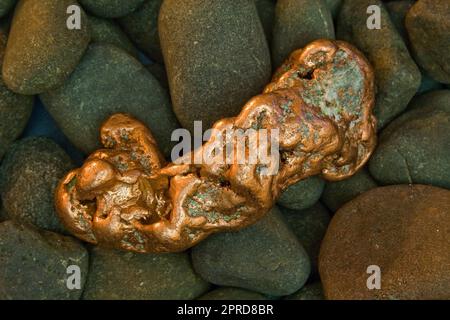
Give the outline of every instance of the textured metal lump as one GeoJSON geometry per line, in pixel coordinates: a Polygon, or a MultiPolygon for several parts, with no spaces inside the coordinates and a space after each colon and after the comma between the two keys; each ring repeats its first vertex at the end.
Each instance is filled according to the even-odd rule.
{"type": "MultiPolygon", "coordinates": [[[[259,164],[166,164],[148,128],[128,114],[114,114],[101,126],[100,135],[104,148],[91,154],[82,167],[68,173],[58,186],[55,198],[58,213],[66,228],[79,238],[91,243],[138,252],[172,252],[183,251],[216,232],[240,229],[257,221],[271,208],[281,192],[290,185],[313,175],[319,175],[328,180],[340,180],[349,177],[365,164],[375,148],[376,140],[376,121],[372,114],[374,102],[374,76],[371,66],[357,49],[342,41],[319,40],[292,53],[290,57],[277,71],[263,93],[251,99],[237,117],[222,120],[213,125],[217,132],[249,128],[279,130],[279,157],[271,159],[278,162],[279,172],[275,175],[261,175],[259,164]]],[[[196,153],[211,145],[217,136],[213,135],[196,153]]]]}

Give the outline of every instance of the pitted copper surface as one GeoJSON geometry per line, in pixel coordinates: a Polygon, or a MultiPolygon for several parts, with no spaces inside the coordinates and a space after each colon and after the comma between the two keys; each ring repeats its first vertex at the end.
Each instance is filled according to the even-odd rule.
{"type": "Polygon", "coordinates": [[[374,76],[371,66],[359,51],[345,42],[324,40],[319,40],[293,53],[275,74],[271,83],[265,88],[264,93],[251,99],[237,117],[221,120],[214,125],[216,131],[204,145],[189,155],[194,157],[197,152],[202,152],[213,143],[234,144],[232,136],[218,134],[237,130],[256,129],[279,130],[277,157],[269,157],[269,163],[242,164],[238,163],[166,164],[149,130],[130,115],[114,114],[101,126],[101,141],[105,148],[92,153],[81,168],[71,171],[59,184],[56,195],[57,210],[66,228],[79,238],[92,243],[139,252],[175,252],[185,250],[215,232],[239,229],[254,223],[268,211],[285,188],[312,175],[319,175],[328,180],[340,180],[349,177],[365,164],[375,147],[376,142],[375,119],[372,114],[374,102],[374,76]],[[279,169],[276,175],[263,174],[261,168],[271,166],[276,160],[279,169]]]}

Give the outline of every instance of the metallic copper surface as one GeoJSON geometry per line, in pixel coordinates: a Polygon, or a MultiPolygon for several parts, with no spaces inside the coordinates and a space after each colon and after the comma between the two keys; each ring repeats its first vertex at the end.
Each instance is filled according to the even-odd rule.
{"type": "Polygon", "coordinates": [[[230,135],[218,136],[222,133],[250,129],[279,130],[277,157],[269,157],[269,163],[242,164],[238,163],[166,164],[149,130],[130,115],[114,114],[101,126],[101,141],[105,148],[92,153],[81,168],[71,171],[59,184],[56,194],[56,208],[66,228],[79,238],[91,243],[139,252],[172,252],[183,251],[216,232],[236,230],[254,223],[268,211],[285,187],[313,175],[319,175],[328,180],[340,180],[349,177],[365,164],[375,147],[376,142],[375,119],[372,114],[374,102],[374,76],[371,66],[360,52],[349,44],[339,41],[319,40],[293,53],[278,70],[262,94],[251,99],[237,117],[221,120],[214,125],[216,131],[202,147],[192,152],[191,157],[218,142],[221,146],[237,143],[230,135]],[[277,163],[279,169],[275,175],[262,174],[262,169],[277,163]]]}

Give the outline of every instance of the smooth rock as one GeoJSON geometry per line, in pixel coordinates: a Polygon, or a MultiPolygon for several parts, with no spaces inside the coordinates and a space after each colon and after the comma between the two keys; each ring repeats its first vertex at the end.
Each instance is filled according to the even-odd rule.
{"type": "Polygon", "coordinates": [[[124,16],[129,14],[136,10],[145,0],[83,0],[79,0],[83,7],[90,12],[100,17],[111,18],[116,18],[124,16]]]}
{"type": "Polygon", "coordinates": [[[54,142],[48,138],[38,137],[32,137],[19,140],[13,144],[6,154],[4,159],[0,167],[0,194],[3,200],[3,204],[11,219],[21,222],[33,225],[39,228],[63,233],[64,229],[60,222],[54,207],[54,191],[59,181],[73,166],[71,160],[65,152],[54,142]]]}
{"type": "Polygon", "coordinates": [[[369,162],[370,172],[375,179],[383,184],[400,184],[414,183],[429,184],[450,189],[450,90],[441,90],[427,93],[414,99],[409,107],[410,110],[390,124],[380,135],[378,147],[369,162]]]}
{"type": "Polygon", "coordinates": [[[138,51],[137,49],[128,37],[116,23],[112,20],[100,18],[93,16],[89,16],[89,21],[91,33],[91,42],[96,43],[104,43],[114,45],[122,49],[127,52],[134,57],[138,59],[138,51]]]}
{"type": "Polygon", "coordinates": [[[420,71],[413,61],[403,40],[393,24],[387,11],[380,0],[361,0],[357,1],[345,1],[342,5],[338,19],[337,38],[351,43],[360,49],[366,56],[374,68],[377,90],[376,101],[374,113],[378,121],[378,128],[382,128],[402,112],[419,88],[421,78],[420,71]],[[367,9],[371,4],[380,7],[380,20],[381,24],[380,29],[371,29],[367,28],[368,18],[367,9]]]}
{"type": "Polygon", "coordinates": [[[169,254],[140,254],[97,247],[93,247],[90,253],[91,257],[90,273],[86,283],[83,299],[90,300],[167,300],[194,299],[201,295],[208,290],[209,284],[194,273],[190,263],[188,254],[184,253],[169,254]]]}
{"type": "Polygon", "coordinates": [[[297,292],[285,298],[285,300],[324,300],[323,289],[322,284],[319,282],[314,282],[316,283],[309,284],[304,287],[297,292]]]}
{"type": "Polygon", "coordinates": [[[207,293],[198,299],[201,300],[267,300],[268,298],[263,295],[259,293],[238,288],[226,287],[221,287],[207,293]]]}
{"type": "Polygon", "coordinates": [[[99,128],[101,124],[110,115],[119,112],[126,112],[138,118],[148,126],[158,142],[161,150],[166,155],[170,155],[171,145],[171,134],[178,126],[176,119],[171,109],[168,94],[140,62],[122,50],[114,46],[103,44],[92,44],[78,67],[62,87],[41,95],[42,102],[65,134],[76,147],[88,154],[99,147],[99,128]]]}
{"type": "Polygon", "coordinates": [[[222,233],[213,235],[193,248],[192,255],[194,269],[206,280],[217,285],[237,287],[259,292],[271,296],[281,296],[290,294],[300,289],[305,283],[310,273],[310,263],[306,252],[294,234],[285,223],[278,208],[274,207],[264,218],[255,224],[238,232],[222,233]]]}
{"type": "Polygon", "coordinates": [[[159,11],[163,0],[146,0],[142,6],[132,13],[119,19],[119,22],[124,30],[139,48],[152,59],[162,64],[163,60],[158,31],[158,19],[159,11]]]}
{"type": "Polygon", "coordinates": [[[419,185],[398,185],[373,189],[361,195],[342,207],[333,218],[322,244],[319,266],[326,299],[403,299],[407,300],[424,299],[450,299],[450,236],[450,191],[436,187],[419,185]],[[381,288],[370,290],[371,285],[376,285],[375,277],[381,274],[381,288]],[[369,266],[377,266],[374,271],[367,271],[369,266]],[[379,274],[376,270],[379,266],[379,274]]]}
{"type": "MultiPolygon", "coordinates": [[[[389,13],[391,20],[402,37],[405,43],[411,51],[411,45],[405,25],[405,18],[407,13],[414,4],[416,0],[402,0],[398,1],[394,1],[385,3],[386,8],[389,13]]],[[[434,90],[442,88],[442,84],[430,78],[425,70],[419,68],[422,76],[421,84],[417,92],[417,94],[423,93],[427,91],[434,90]]]]}
{"type": "Polygon", "coordinates": [[[24,226],[12,221],[0,222],[0,300],[75,300],[80,299],[88,271],[88,252],[79,242],[70,237],[62,236],[52,232],[37,231],[36,229],[24,226]],[[74,284],[69,277],[74,272],[68,272],[68,266],[76,266],[80,272],[80,289],[68,290],[67,283],[74,284]]]}
{"type": "Polygon", "coordinates": [[[184,0],[165,0],[161,7],[159,19],[159,34],[171,91],[174,111],[183,127],[193,131],[194,121],[202,120],[203,130],[210,128],[214,122],[226,117],[236,116],[249,99],[260,93],[271,77],[270,53],[254,1],[248,0],[234,2],[226,1],[184,0]]]}
{"type": "Polygon", "coordinates": [[[161,85],[164,89],[169,90],[169,86],[167,76],[167,74],[164,66],[158,63],[151,63],[146,65],[146,67],[153,76],[159,81],[161,85]]]}
{"type": "Polygon", "coordinates": [[[321,243],[330,221],[330,214],[326,207],[320,203],[317,203],[310,208],[303,210],[294,210],[282,208],[281,209],[282,214],[288,225],[295,234],[309,256],[311,264],[311,268],[313,275],[316,275],[318,271],[318,259],[321,243]]]}
{"type": "MultiPolygon", "coordinates": [[[[33,104],[33,97],[17,94],[9,90],[4,83],[0,76],[0,155],[0,160],[13,141],[14,142],[23,131],[31,115],[33,104]]],[[[6,28],[2,26],[0,29],[0,69],[2,66],[7,40],[7,33],[6,28]]]]}
{"type": "Polygon", "coordinates": [[[90,39],[87,17],[81,10],[81,29],[69,30],[67,26],[68,15],[67,10],[69,6],[79,4],[74,0],[21,0],[16,7],[7,45],[2,69],[4,82],[14,92],[30,95],[41,93],[62,85],[67,78],[76,67],[87,47],[90,39]]]}
{"type": "Polygon", "coordinates": [[[319,177],[315,176],[302,180],[293,185],[289,186],[280,196],[277,201],[278,204],[289,209],[300,210],[306,209],[314,205],[318,201],[322,194],[325,185],[325,181],[319,177]]]}
{"type": "Polygon", "coordinates": [[[434,79],[443,83],[450,84],[450,2],[447,0],[418,0],[408,12],[406,18],[405,23],[413,50],[414,56],[419,65],[426,70],[429,75],[434,79]]]}
{"type": "Polygon", "coordinates": [[[272,45],[272,56],[274,67],[280,66],[289,56],[294,50],[303,48],[312,41],[319,39],[335,39],[333,19],[331,13],[326,4],[323,0],[278,0],[276,6],[272,45]]]}
{"type": "Polygon", "coordinates": [[[327,182],[323,193],[321,199],[328,208],[334,212],[338,210],[340,207],[360,194],[377,187],[377,183],[375,181],[370,175],[366,169],[362,169],[350,178],[341,181],[333,182],[327,182]]]}

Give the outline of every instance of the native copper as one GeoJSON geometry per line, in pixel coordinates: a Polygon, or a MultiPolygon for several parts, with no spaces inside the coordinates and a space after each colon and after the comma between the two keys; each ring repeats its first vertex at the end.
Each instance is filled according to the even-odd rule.
{"type": "Polygon", "coordinates": [[[278,131],[277,157],[269,157],[269,163],[243,163],[166,164],[148,128],[132,116],[124,114],[114,114],[101,126],[100,135],[104,148],[91,154],[81,168],[71,171],[59,184],[56,194],[57,211],[66,228],[79,238],[91,243],[138,252],[176,252],[186,250],[213,233],[240,229],[256,222],[270,209],[282,191],[290,185],[313,175],[319,175],[328,180],[340,180],[351,176],[366,163],[376,144],[376,121],[372,113],[374,102],[374,76],[371,66],[360,52],[349,44],[339,41],[319,40],[292,53],[290,57],[276,72],[271,83],[267,85],[263,93],[251,99],[237,117],[220,120],[214,126],[215,132],[202,147],[192,152],[192,157],[219,141],[219,145],[233,145],[237,141],[229,133],[237,130],[262,129],[278,131]],[[264,169],[276,162],[278,169],[275,175],[264,174],[264,169]]]}

